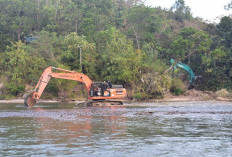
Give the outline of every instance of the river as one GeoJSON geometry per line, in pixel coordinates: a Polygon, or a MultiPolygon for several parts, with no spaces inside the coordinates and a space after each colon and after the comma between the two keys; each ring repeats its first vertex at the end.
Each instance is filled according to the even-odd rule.
{"type": "Polygon", "coordinates": [[[196,101],[194,102],[145,103],[147,102],[139,103],[125,104],[125,106],[97,107],[80,107],[74,104],[36,104],[34,108],[30,109],[25,108],[23,104],[0,104],[0,156],[73,156],[84,157],[88,156],[95,157],[118,157],[124,156],[128,157],[135,156],[135,157],[174,156],[191,156],[195,157],[202,156],[210,156],[214,157],[223,156],[232,156],[232,102],[202,101],[196,101]]]}

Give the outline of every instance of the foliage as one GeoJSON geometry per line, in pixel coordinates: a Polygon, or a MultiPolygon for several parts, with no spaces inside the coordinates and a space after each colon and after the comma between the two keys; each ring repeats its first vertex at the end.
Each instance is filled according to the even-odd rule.
{"type": "Polygon", "coordinates": [[[3,71],[6,71],[2,77],[5,76],[7,83],[10,79],[10,83],[8,83],[7,87],[9,94],[15,95],[15,96],[21,92],[23,92],[25,87],[25,83],[29,83],[33,82],[38,79],[37,73],[46,66],[43,58],[35,58],[35,57],[28,54],[25,49],[25,44],[24,44],[20,41],[12,45],[11,47],[7,47],[7,49],[4,53],[2,58],[1,59],[1,66],[3,71]]]}
{"type": "Polygon", "coordinates": [[[147,94],[143,92],[138,92],[140,93],[135,93],[133,97],[134,99],[139,100],[144,100],[148,99],[148,95],[147,94]]]}
{"type": "Polygon", "coordinates": [[[142,55],[142,52],[134,50],[133,46],[131,41],[127,40],[125,36],[119,31],[113,28],[112,27],[110,31],[104,32],[108,34],[110,40],[104,41],[106,42],[105,53],[99,55],[103,62],[99,62],[101,63],[96,65],[101,65],[101,71],[98,72],[107,80],[109,80],[116,83],[123,83],[132,84],[135,79],[140,67],[142,55]]]}
{"type": "Polygon", "coordinates": [[[11,82],[7,84],[6,85],[6,90],[7,90],[9,95],[16,96],[20,93],[24,92],[25,86],[26,85],[15,84],[17,83],[11,82]]]}
{"type": "Polygon", "coordinates": [[[173,94],[178,96],[179,95],[184,94],[186,90],[186,87],[180,79],[174,78],[172,80],[172,84],[170,90],[173,94]]]}
{"type": "Polygon", "coordinates": [[[145,93],[147,94],[145,98],[150,98],[148,99],[155,98],[163,98],[166,93],[167,92],[168,92],[171,86],[171,78],[169,76],[165,75],[161,75],[158,73],[146,73],[148,74],[144,74],[141,78],[141,80],[137,87],[135,96],[137,95],[138,97],[138,93],[145,93]]]}
{"type": "Polygon", "coordinates": [[[192,28],[186,28],[182,30],[181,30],[177,38],[177,39],[174,40],[171,46],[171,48],[173,51],[172,58],[174,58],[178,60],[184,60],[188,59],[190,61],[191,56],[196,55],[204,55],[208,53],[210,49],[212,42],[207,33],[203,32],[204,31],[199,31],[192,28]]]}
{"type": "Polygon", "coordinates": [[[180,22],[183,22],[183,20],[188,19],[192,18],[191,17],[191,9],[187,6],[185,6],[185,1],[183,0],[176,0],[174,5],[171,8],[172,11],[174,11],[174,19],[180,22]]]}
{"type": "Polygon", "coordinates": [[[155,9],[149,8],[142,5],[131,8],[130,11],[129,9],[125,17],[126,21],[125,26],[126,27],[125,32],[127,36],[128,36],[130,40],[134,41],[135,44],[136,42],[136,47],[137,49],[141,49],[145,43],[154,41],[154,35],[152,34],[160,32],[161,27],[163,22],[161,16],[157,15],[155,9]]]}
{"type": "Polygon", "coordinates": [[[42,31],[38,33],[35,33],[34,37],[38,39],[35,40],[30,42],[27,46],[27,51],[31,54],[32,54],[43,57],[47,62],[52,61],[54,62],[61,53],[61,50],[60,50],[62,47],[61,42],[62,42],[61,38],[59,38],[55,32],[51,32],[51,33],[46,31],[42,31]]]}
{"type": "Polygon", "coordinates": [[[229,4],[228,2],[228,6],[227,4],[225,7],[226,10],[230,10],[232,7],[232,0],[229,4]]]}
{"type": "Polygon", "coordinates": [[[63,50],[61,56],[61,63],[63,63],[67,65],[73,70],[78,70],[78,71],[90,74],[91,76],[95,76],[95,69],[96,61],[95,44],[91,43],[88,42],[84,36],[77,36],[77,34],[75,33],[71,33],[64,37],[64,39],[63,50]]]}
{"type": "Polygon", "coordinates": [[[218,31],[219,36],[220,34],[222,44],[226,46],[228,49],[229,47],[231,51],[232,49],[232,18],[230,17],[225,16],[225,17],[222,18],[218,26],[217,25],[218,31]]]}

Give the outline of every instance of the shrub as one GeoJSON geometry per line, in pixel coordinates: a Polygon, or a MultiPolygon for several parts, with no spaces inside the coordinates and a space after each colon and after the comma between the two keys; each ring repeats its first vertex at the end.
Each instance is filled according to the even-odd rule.
{"type": "Polygon", "coordinates": [[[2,100],[6,99],[6,96],[4,95],[0,95],[0,100],[2,100]]]}
{"type": "Polygon", "coordinates": [[[14,96],[19,96],[17,95],[21,93],[24,92],[25,88],[25,85],[22,85],[11,82],[12,83],[7,83],[6,85],[6,89],[8,94],[14,96]]]}
{"type": "Polygon", "coordinates": [[[148,98],[148,95],[146,93],[142,93],[138,92],[140,93],[135,93],[133,97],[134,99],[139,100],[144,100],[148,98]]]}
{"type": "Polygon", "coordinates": [[[176,78],[172,79],[172,84],[170,89],[171,93],[177,96],[185,93],[186,89],[186,88],[183,82],[180,80],[176,78]]]}
{"type": "Polygon", "coordinates": [[[161,75],[158,73],[146,73],[148,74],[144,74],[141,79],[141,82],[138,83],[138,86],[135,87],[138,94],[139,93],[146,93],[147,96],[145,97],[146,99],[157,98],[163,98],[166,92],[169,91],[169,90],[171,86],[171,78],[169,76],[165,75],[161,75]]]}
{"type": "Polygon", "coordinates": [[[222,90],[219,90],[214,94],[218,97],[229,97],[230,95],[230,93],[225,89],[220,89],[222,90]]]}

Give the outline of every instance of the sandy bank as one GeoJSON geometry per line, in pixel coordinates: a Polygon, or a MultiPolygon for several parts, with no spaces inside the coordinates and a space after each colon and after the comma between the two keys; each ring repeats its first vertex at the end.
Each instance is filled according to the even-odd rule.
{"type": "MultiPolygon", "coordinates": [[[[24,99],[14,99],[10,100],[0,100],[0,103],[21,103],[19,104],[24,103],[24,99]]],[[[58,101],[50,100],[39,100],[38,103],[60,103],[58,101]]]]}
{"type": "MultiPolygon", "coordinates": [[[[121,100],[121,101],[126,103],[141,102],[179,102],[196,101],[221,101],[232,102],[232,99],[220,97],[217,97],[213,99],[211,98],[200,97],[184,96],[172,96],[172,97],[161,99],[154,99],[141,101],[131,100],[121,100]]],[[[24,103],[24,99],[13,99],[11,100],[0,100],[0,103],[4,104],[9,103],[17,103],[22,104],[24,103]]],[[[51,100],[38,100],[37,103],[62,103],[61,101],[51,100]]],[[[84,101],[71,101],[67,103],[79,103],[84,101]]]]}
{"type": "MultiPolygon", "coordinates": [[[[224,90],[214,93],[210,91],[199,91],[192,89],[193,90],[188,90],[184,95],[176,96],[173,95],[169,93],[167,93],[163,99],[157,99],[143,100],[137,101],[139,100],[132,100],[128,99],[118,100],[126,103],[141,102],[177,102],[196,101],[221,101],[232,102],[232,95],[226,91],[224,90]]],[[[5,100],[0,100],[0,103],[24,103],[24,99],[22,98],[17,98],[19,99],[5,100]]],[[[64,102],[53,100],[43,100],[41,99],[36,102],[38,103],[64,103],[64,102]]],[[[67,102],[70,103],[79,103],[84,101],[72,100],[74,101],[67,102]]]]}

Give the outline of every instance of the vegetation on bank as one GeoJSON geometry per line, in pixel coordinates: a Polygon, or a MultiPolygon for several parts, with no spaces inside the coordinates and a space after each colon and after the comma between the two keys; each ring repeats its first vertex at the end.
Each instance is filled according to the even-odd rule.
{"type": "MultiPolygon", "coordinates": [[[[164,10],[160,8],[154,8],[146,6],[139,0],[80,0],[76,1],[72,0],[58,0],[54,1],[34,0],[0,0],[0,48],[0,99],[10,99],[18,96],[22,96],[26,91],[33,89],[39,78],[42,72],[46,67],[51,66],[63,68],[81,72],[87,75],[94,81],[104,81],[108,80],[115,84],[123,84],[128,90],[129,98],[142,99],[162,98],[167,92],[171,92],[175,95],[183,94],[186,90],[187,85],[181,74],[187,75],[186,72],[179,70],[172,73],[164,73],[171,66],[169,62],[171,58],[189,65],[197,75],[201,75],[202,77],[195,88],[199,90],[205,90],[216,91],[222,89],[232,90],[232,17],[223,17],[219,24],[209,24],[204,22],[200,19],[193,18],[189,7],[185,5],[184,0],[177,0],[170,10],[164,10]],[[82,62],[80,62],[80,55],[81,54],[82,62]]],[[[77,98],[85,95],[83,87],[78,83],[72,81],[52,79],[45,91],[47,92],[43,96],[50,99],[61,97],[77,98]]],[[[226,8],[230,9],[231,5],[226,8]]]]}

